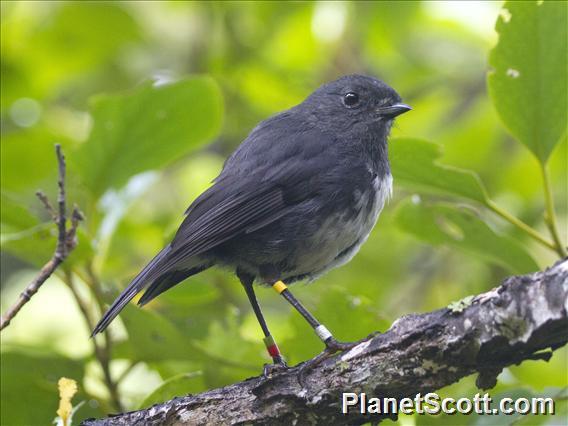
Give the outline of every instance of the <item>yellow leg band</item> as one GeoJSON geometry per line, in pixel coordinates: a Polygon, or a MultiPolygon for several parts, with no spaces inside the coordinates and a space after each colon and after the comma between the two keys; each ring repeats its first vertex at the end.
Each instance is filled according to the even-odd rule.
{"type": "Polygon", "coordinates": [[[280,294],[285,290],[287,289],[287,286],[281,281],[277,281],[272,286],[275,291],[280,294]]]}

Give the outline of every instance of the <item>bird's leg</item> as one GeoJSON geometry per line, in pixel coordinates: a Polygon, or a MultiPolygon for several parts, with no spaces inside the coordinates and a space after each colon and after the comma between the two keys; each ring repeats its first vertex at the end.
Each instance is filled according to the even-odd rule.
{"type": "Polygon", "coordinates": [[[349,350],[361,342],[341,342],[335,339],[329,330],[314,317],[294,296],[282,281],[277,281],[272,286],[274,290],[283,296],[306,320],[314,330],[317,335],[326,346],[325,350],[310,360],[302,364],[298,373],[298,379],[301,386],[305,386],[305,376],[307,372],[337,352],[349,350]]]}
{"type": "Polygon", "coordinates": [[[273,361],[273,365],[265,365],[264,371],[264,375],[268,375],[275,370],[286,368],[288,368],[273,337],[270,332],[259,305],[253,288],[254,277],[250,275],[238,270],[237,275],[241,282],[245,290],[254,312],[265,337],[263,340],[267,349],[267,350],[273,361]]]}
{"type": "Polygon", "coordinates": [[[277,281],[272,285],[273,289],[285,298],[306,320],[314,330],[316,334],[326,346],[325,352],[328,356],[337,352],[350,349],[359,343],[357,342],[340,342],[335,339],[329,330],[314,317],[294,296],[282,281],[277,281]]]}

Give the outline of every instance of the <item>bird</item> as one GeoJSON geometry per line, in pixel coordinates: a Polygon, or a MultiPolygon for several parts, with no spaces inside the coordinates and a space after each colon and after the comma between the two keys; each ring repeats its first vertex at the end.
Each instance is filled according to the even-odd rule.
{"type": "Polygon", "coordinates": [[[172,240],[140,271],[107,310],[93,330],[92,336],[102,332],[137,294],[145,290],[138,303],[141,307],[179,283],[215,265],[234,271],[245,291],[264,335],[264,343],[275,367],[288,367],[265,320],[255,294],[254,284],[271,286],[289,302],[306,320],[325,345],[324,353],[329,354],[351,347],[349,343],[340,342],[295,297],[288,286],[299,281],[314,281],[330,270],[349,262],[367,239],[392,191],[392,178],[388,157],[388,137],[395,118],[411,109],[395,90],[379,79],[353,73],[321,85],[302,102],[259,123],[226,160],[220,173],[206,190],[191,203],[180,226],[172,240]]]}

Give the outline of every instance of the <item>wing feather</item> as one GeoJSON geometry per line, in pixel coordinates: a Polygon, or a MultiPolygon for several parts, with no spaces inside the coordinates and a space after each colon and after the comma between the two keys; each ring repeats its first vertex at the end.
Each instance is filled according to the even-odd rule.
{"type": "Polygon", "coordinates": [[[187,258],[201,254],[245,232],[259,223],[266,225],[276,220],[286,213],[286,207],[281,188],[272,188],[267,190],[259,191],[253,194],[247,193],[236,197],[209,211],[204,215],[196,219],[186,218],[172,242],[172,252],[163,266],[165,270],[173,265],[187,258]]]}
{"type": "Polygon", "coordinates": [[[186,216],[174,238],[134,279],[111,306],[94,330],[93,335],[105,329],[131,299],[143,289],[150,287],[147,294],[141,300],[142,304],[170,288],[185,277],[211,265],[214,259],[207,259],[206,252],[240,235],[253,232],[266,226],[281,218],[303,200],[315,196],[323,180],[328,179],[335,163],[341,156],[329,155],[329,147],[336,146],[328,142],[332,136],[320,134],[317,130],[297,129],[290,134],[285,114],[269,119],[270,126],[260,126],[252,133],[226,162],[224,170],[215,180],[213,186],[198,197],[186,210],[186,216]],[[285,133],[300,149],[288,149],[285,144],[278,143],[278,137],[285,133]],[[249,155],[252,149],[261,149],[262,154],[249,155]],[[282,132],[277,131],[279,126],[284,126],[282,132]]]}

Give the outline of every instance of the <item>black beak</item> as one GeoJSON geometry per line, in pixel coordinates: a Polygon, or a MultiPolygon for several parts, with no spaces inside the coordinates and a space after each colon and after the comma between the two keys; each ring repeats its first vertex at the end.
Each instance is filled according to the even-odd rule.
{"type": "Polygon", "coordinates": [[[402,114],[411,110],[412,108],[405,104],[400,103],[389,106],[382,107],[377,109],[377,112],[381,115],[379,116],[385,117],[389,119],[392,119],[402,114]]]}

